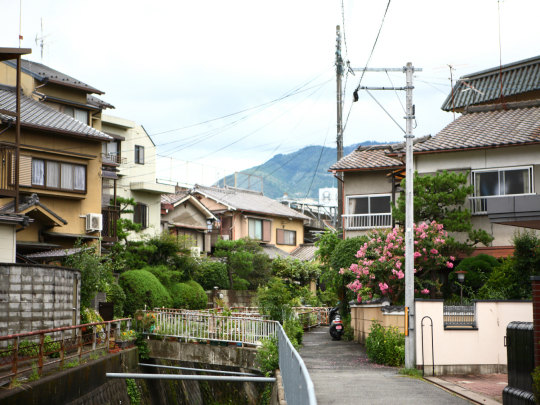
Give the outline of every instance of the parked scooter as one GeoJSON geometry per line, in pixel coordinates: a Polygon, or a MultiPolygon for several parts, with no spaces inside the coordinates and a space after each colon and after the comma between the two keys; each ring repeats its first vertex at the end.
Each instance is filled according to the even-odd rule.
{"type": "Polygon", "coordinates": [[[339,313],[339,306],[332,309],[329,314],[330,328],[330,334],[333,340],[340,340],[344,332],[344,326],[342,322],[341,317],[339,313]]]}

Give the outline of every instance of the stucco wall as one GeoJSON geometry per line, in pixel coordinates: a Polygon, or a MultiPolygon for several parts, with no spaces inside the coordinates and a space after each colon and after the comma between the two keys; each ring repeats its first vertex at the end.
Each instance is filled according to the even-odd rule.
{"type": "MultiPolygon", "coordinates": [[[[428,316],[433,320],[433,332],[435,367],[435,374],[455,374],[475,372],[481,373],[506,372],[507,354],[504,340],[507,325],[513,321],[533,322],[532,301],[513,302],[509,301],[476,301],[476,310],[477,330],[454,330],[444,329],[443,310],[443,301],[415,300],[416,358],[417,365],[422,365],[422,357],[421,322],[423,317],[428,316]]],[[[424,322],[424,359],[426,366],[426,373],[431,373],[431,365],[433,361],[431,353],[431,330],[429,326],[430,322],[427,318],[424,322]]]]}
{"type": "Polygon", "coordinates": [[[0,263],[0,335],[14,334],[74,325],[79,323],[80,283],[80,271],[63,267],[39,265],[0,263]]]}
{"type": "Polygon", "coordinates": [[[404,312],[397,312],[383,313],[381,310],[381,305],[376,304],[372,305],[363,305],[351,306],[351,325],[354,331],[354,338],[358,343],[365,344],[365,340],[369,335],[371,326],[373,320],[377,320],[383,326],[387,328],[397,326],[402,334],[404,331],[404,312]]]}
{"type": "Polygon", "coordinates": [[[0,262],[7,263],[14,263],[16,259],[16,236],[15,225],[5,224],[0,224],[0,262]]]}
{"type": "Polygon", "coordinates": [[[386,194],[391,193],[392,189],[391,183],[388,182],[387,174],[391,172],[390,170],[372,170],[368,171],[357,171],[345,172],[345,196],[371,194],[386,194]]]}

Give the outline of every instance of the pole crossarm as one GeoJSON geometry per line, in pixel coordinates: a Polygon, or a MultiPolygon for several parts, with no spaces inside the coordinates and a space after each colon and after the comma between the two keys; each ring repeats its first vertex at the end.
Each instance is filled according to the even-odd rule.
{"type": "Polygon", "coordinates": [[[366,89],[366,91],[385,112],[400,129],[405,133],[407,132],[398,124],[398,123],[378,101],[379,100],[376,100],[374,96],[366,89]]]}
{"type": "Polygon", "coordinates": [[[408,87],[374,87],[362,86],[358,88],[361,90],[402,90],[407,90],[410,88],[408,87]]]}
{"type": "Polygon", "coordinates": [[[196,375],[163,374],[151,374],[129,373],[106,373],[106,378],[133,379],[167,380],[184,380],[207,381],[237,382],[248,382],[271,383],[276,382],[276,378],[262,377],[249,377],[227,376],[218,376],[196,375]]]}
{"type": "MultiPolygon", "coordinates": [[[[356,71],[360,72],[362,71],[381,72],[387,72],[385,71],[392,72],[405,72],[407,69],[407,67],[403,67],[401,68],[351,68],[352,71],[356,71]]],[[[423,68],[414,68],[413,72],[414,71],[418,71],[421,72],[423,68]]]]}

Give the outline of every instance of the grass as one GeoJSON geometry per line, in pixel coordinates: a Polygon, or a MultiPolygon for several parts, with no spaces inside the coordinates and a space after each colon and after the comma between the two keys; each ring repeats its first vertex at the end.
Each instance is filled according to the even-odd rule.
{"type": "Polygon", "coordinates": [[[39,374],[37,363],[32,363],[32,372],[28,378],[28,381],[35,381],[40,379],[41,377],[39,374]]]}
{"type": "Polygon", "coordinates": [[[399,370],[399,374],[406,377],[418,379],[423,379],[422,372],[419,370],[412,368],[403,368],[399,370]]]}
{"type": "Polygon", "coordinates": [[[74,361],[70,362],[65,365],[64,364],[64,369],[67,369],[77,367],[79,364],[79,362],[76,358],[74,361]]]}

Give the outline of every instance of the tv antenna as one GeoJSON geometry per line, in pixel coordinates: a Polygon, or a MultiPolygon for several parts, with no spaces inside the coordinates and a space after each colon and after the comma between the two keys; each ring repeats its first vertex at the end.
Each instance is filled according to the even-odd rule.
{"type": "MultiPolygon", "coordinates": [[[[45,46],[49,46],[52,42],[48,43],[45,42],[45,38],[49,37],[52,34],[44,35],[43,28],[43,20],[41,17],[41,37],[38,37],[38,34],[36,34],[35,42],[41,49],[41,63],[43,63],[43,59],[44,51],[45,46]]],[[[55,42],[57,41],[52,41],[55,42]]]]}

